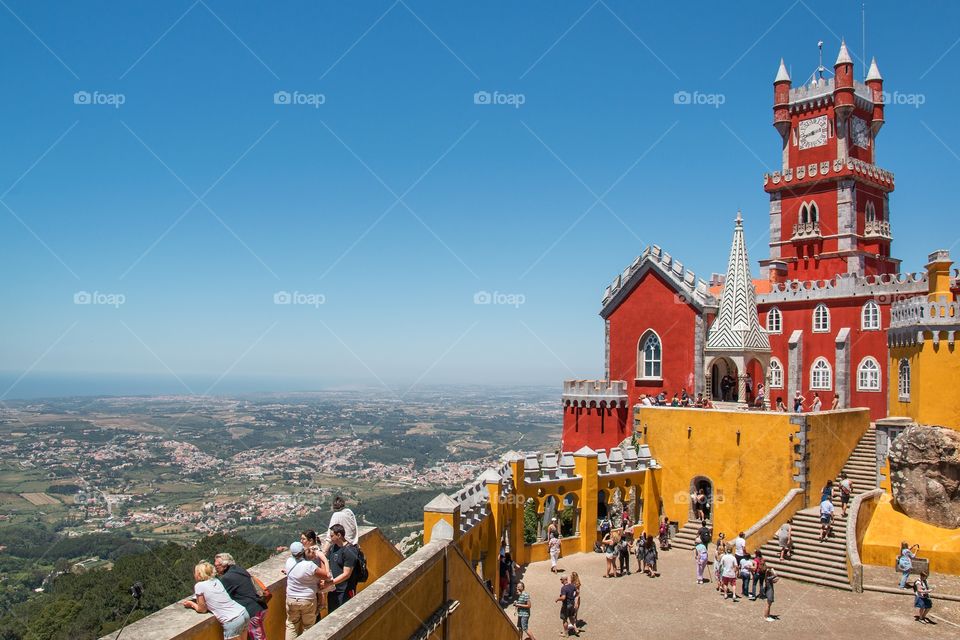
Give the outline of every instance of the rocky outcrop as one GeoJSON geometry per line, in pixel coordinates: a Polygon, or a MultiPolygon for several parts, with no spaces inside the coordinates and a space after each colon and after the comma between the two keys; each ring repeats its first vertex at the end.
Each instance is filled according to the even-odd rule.
{"type": "Polygon", "coordinates": [[[950,528],[960,528],[960,432],[938,426],[910,426],[892,442],[890,450],[891,483],[894,503],[908,516],[939,527],[950,528]]]}

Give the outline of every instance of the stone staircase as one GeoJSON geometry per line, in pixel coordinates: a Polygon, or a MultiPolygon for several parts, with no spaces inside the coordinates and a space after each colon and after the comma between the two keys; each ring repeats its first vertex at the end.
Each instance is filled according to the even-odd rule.
{"type": "MultiPolygon", "coordinates": [[[[675,535],[671,540],[671,546],[678,549],[692,550],[696,544],[697,540],[697,532],[701,526],[699,521],[688,521],[683,527],[679,529],[675,535]]],[[[707,526],[712,528],[712,522],[707,519],[707,526]]]]}
{"type": "MultiPolygon", "coordinates": [[[[846,548],[846,518],[841,515],[839,489],[835,486],[833,500],[836,509],[831,537],[820,543],[819,505],[797,512],[791,522],[794,551],[788,560],[779,560],[779,542],[774,538],[761,547],[764,557],[781,577],[840,589],[851,590],[847,571],[846,548]]],[[[842,470],[853,483],[853,497],[877,487],[877,475],[875,459],[876,443],[876,431],[872,425],[858,443],[842,470]]],[[[839,475],[835,481],[835,485],[839,482],[839,475]]]]}

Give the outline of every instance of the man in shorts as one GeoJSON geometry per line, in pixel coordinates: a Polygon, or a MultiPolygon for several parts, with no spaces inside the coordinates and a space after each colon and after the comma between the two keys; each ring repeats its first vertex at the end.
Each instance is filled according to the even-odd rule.
{"type": "Polygon", "coordinates": [[[842,514],[845,518],[847,515],[848,507],[852,493],[852,483],[850,479],[848,479],[846,473],[842,472],[840,475],[841,479],[839,485],[842,514]]]}
{"type": "Polygon", "coordinates": [[[561,602],[560,617],[564,635],[570,635],[571,634],[578,635],[576,623],[576,600],[577,590],[575,586],[569,583],[566,576],[560,576],[561,586],[560,594],[554,602],[561,602]]]}
{"type": "Polygon", "coordinates": [[[826,496],[820,504],[820,520],[821,528],[820,541],[823,542],[831,535],[833,516],[834,510],[834,506],[829,496],[826,496]]]}
{"type": "Polygon", "coordinates": [[[517,611],[517,625],[520,632],[521,640],[536,640],[529,630],[529,622],[531,610],[531,602],[530,595],[525,592],[525,584],[521,581],[516,584],[517,596],[514,605],[517,611]]]}
{"type": "Polygon", "coordinates": [[[739,597],[736,592],[736,581],[739,568],[737,560],[732,551],[732,546],[727,544],[718,562],[719,564],[720,582],[722,589],[722,593],[725,599],[731,598],[735,601],[739,601],[739,597]]]}

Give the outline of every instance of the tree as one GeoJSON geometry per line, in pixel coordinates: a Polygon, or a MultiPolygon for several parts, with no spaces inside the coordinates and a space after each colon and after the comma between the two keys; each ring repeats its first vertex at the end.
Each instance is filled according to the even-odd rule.
{"type": "Polygon", "coordinates": [[[534,500],[528,500],[524,508],[524,540],[526,544],[532,544],[537,542],[538,532],[538,516],[535,505],[534,500]]]}

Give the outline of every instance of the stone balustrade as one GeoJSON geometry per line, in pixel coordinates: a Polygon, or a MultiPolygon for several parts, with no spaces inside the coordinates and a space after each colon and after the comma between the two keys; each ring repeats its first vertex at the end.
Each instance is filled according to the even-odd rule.
{"type": "Polygon", "coordinates": [[[819,221],[815,222],[805,222],[795,223],[793,226],[792,240],[802,239],[821,238],[821,229],[819,221]]]}
{"type": "Polygon", "coordinates": [[[628,402],[626,381],[620,380],[564,380],[563,385],[562,401],[564,405],[579,404],[587,406],[594,402],[599,406],[617,406],[626,407],[628,402]]]}
{"type": "Polygon", "coordinates": [[[889,221],[879,220],[869,220],[865,222],[864,236],[869,237],[878,237],[888,239],[892,239],[891,227],[889,221]]]}

